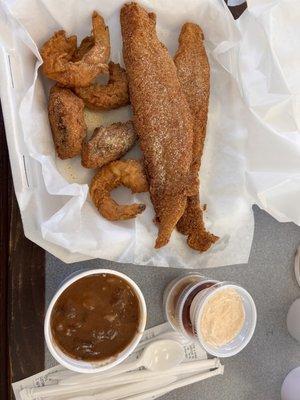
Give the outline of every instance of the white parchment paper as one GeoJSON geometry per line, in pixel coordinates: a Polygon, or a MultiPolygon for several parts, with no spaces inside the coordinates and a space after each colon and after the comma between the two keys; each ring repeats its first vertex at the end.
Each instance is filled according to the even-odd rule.
{"type": "MultiPolygon", "coordinates": [[[[299,66],[300,8],[297,0],[248,0],[248,9],[238,21],[234,21],[223,0],[183,0],[179,2],[168,0],[145,0],[139,2],[158,15],[157,25],[159,37],[167,46],[172,55],[176,51],[178,35],[182,24],[187,21],[194,21],[203,27],[211,68],[211,92],[207,136],[201,171],[201,201],[207,205],[206,227],[221,238],[213,248],[204,254],[199,254],[188,247],[184,236],[175,231],[168,246],[156,251],[153,247],[157,229],[152,221],[154,213],[148,194],[134,196],[147,205],[146,211],[134,220],[117,223],[112,223],[102,218],[89,200],[88,187],[92,173],[80,167],[80,159],[60,161],[55,156],[47,114],[47,98],[50,81],[44,80],[38,70],[42,62],[38,50],[54,31],[62,28],[81,39],[90,32],[92,10],[97,10],[103,15],[110,29],[113,62],[122,62],[122,51],[119,21],[119,10],[124,1],[42,0],[3,1],[0,6],[2,53],[8,57],[6,76],[0,78],[2,104],[8,102],[3,106],[15,187],[22,215],[25,235],[67,263],[97,257],[127,263],[195,268],[244,263],[248,261],[253,235],[253,222],[252,205],[256,203],[280,221],[293,221],[300,225],[300,85],[299,66]],[[13,83],[8,82],[8,70],[13,83]],[[17,172],[24,167],[26,174],[17,172]]],[[[86,113],[90,128],[115,121],[127,120],[130,114],[129,107],[106,113],[86,113]]],[[[123,201],[134,201],[133,195],[119,190],[116,196],[123,201]]],[[[128,156],[139,157],[136,148],[128,156]]]]}

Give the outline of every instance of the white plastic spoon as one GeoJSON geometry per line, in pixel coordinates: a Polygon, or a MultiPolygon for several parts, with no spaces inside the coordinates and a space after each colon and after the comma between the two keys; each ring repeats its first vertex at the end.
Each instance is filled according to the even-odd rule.
{"type": "Polygon", "coordinates": [[[158,340],[151,343],[145,348],[141,356],[133,362],[116,367],[109,371],[88,376],[82,374],[65,379],[58,384],[63,385],[75,385],[81,382],[86,383],[97,381],[102,378],[111,377],[117,375],[143,367],[148,370],[155,372],[167,370],[180,364],[184,358],[184,349],[181,343],[174,340],[158,340]]]}
{"type": "MultiPolygon", "coordinates": [[[[155,339],[156,341],[161,340],[173,340],[178,342],[184,345],[190,342],[189,341],[189,340],[183,336],[178,332],[172,332],[168,331],[166,332],[161,334],[155,339]]],[[[143,348],[154,341],[153,337],[148,338],[150,339],[146,339],[139,343],[136,349],[136,351],[137,351],[143,348]]]]}
{"type": "Polygon", "coordinates": [[[143,352],[140,358],[134,362],[130,364],[122,366],[118,368],[120,370],[124,368],[123,372],[136,369],[143,367],[153,372],[164,371],[174,367],[178,365],[183,361],[184,357],[184,350],[182,344],[174,340],[169,340],[165,339],[156,341],[148,345],[143,352]]]}

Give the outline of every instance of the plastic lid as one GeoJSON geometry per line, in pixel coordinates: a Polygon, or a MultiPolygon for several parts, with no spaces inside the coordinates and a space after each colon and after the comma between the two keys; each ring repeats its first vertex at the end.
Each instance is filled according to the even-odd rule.
{"type": "Polygon", "coordinates": [[[256,326],[257,314],[255,304],[252,298],[248,292],[240,286],[230,283],[222,282],[211,288],[207,289],[203,296],[196,299],[197,305],[192,308],[191,311],[194,315],[192,317],[194,321],[200,321],[201,319],[204,307],[210,297],[214,295],[217,292],[228,288],[232,288],[236,290],[242,299],[245,313],[245,320],[243,326],[240,331],[233,340],[223,346],[217,347],[205,342],[201,334],[201,331],[195,333],[203,348],[210,354],[220,358],[229,357],[237,354],[248,344],[252,337],[256,326]]]}

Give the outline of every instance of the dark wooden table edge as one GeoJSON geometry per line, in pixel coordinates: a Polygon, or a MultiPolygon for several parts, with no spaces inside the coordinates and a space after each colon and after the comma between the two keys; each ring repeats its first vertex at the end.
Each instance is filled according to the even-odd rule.
{"type": "Polygon", "coordinates": [[[0,234],[1,247],[0,268],[0,325],[1,329],[0,334],[0,397],[4,399],[8,398],[8,384],[10,380],[10,373],[8,347],[8,328],[7,323],[9,318],[8,305],[8,280],[9,270],[8,266],[9,262],[9,240],[10,224],[11,202],[10,202],[12,190],[11,189],[11,178],[4,127],[2,114],[0,110],[0,130],[1,134],[0,139],[0,149],[1,153],[0,162],[0,168],[1,172],[0,177],[0,234]]]}
{"type": "Polygon", "coordinates": [[[13,187],[2,113],[0,108],[0,202],[1,206],[0,221],[0,240],[1,246],[0,269],[0,325],[1,329],[0,340],[0,399],[13,399],[12,383],[43,370],[44,366],[44,346],[43,327],[45,296],[45,251],[24,236],[21,218],[13,187]]]}
{"type": "MultiPolygon", "coordinates": [[[[0,107],[0,211],[0,240],[1,246],[0,269],[0,399],[14,399],[11,383],[37,373],[44,368],[44,349],[43,326],[45,298],[45,251],[27,239],[23,233],[22,223],[13,187],[4,127],[2,112],[0,107]]],[[[239,6],[229,8],[235,18],[239,17],[247,7],[246,2],[239,6]]]]}

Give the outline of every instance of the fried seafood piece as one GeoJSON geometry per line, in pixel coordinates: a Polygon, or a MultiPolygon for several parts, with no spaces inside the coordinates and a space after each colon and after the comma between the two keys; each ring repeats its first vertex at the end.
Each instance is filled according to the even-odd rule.
{"type": "MultiPolygon", "coordinates": [[[[194,122],[193,161],[191,167],[191,173],[198,176],[205,139],[210,86],[209,82],[210,76],[210,71],[209,64],[203,42],[204,37],[201,28],[197,25],[193,23],[187,23],[183,25],[179,38],[179,46],[174,59],[180,83],[184,91],[190,107],[194,122]]],[[[208,250],[218,239],[218,237],[208,232],[205,228],[202,211],[199,198],[199,188],[196,194],[188,198],[186,208],[184,213],[177,225],[177,229],[182,233],[188,236],[187,241],[188,245],[195,250],[204,251],[208,250]]]]}
{"type": "Polygon", "coordinates": [[[111,198],[110,193],[112,190],[122,185],[132,190],[132,193],[139,193],[148,191],[148,185],[146,177],[144,173],[143,167],[141,162],[137,160],[118,160],[110,163],[101,168],[94,177],[90,186],[90,195],[93,202],[101,215],[105,218],[112,221],[132,219],[145,210],[145,205],[136,203],[128,205],[119,205],[111,198]]]}
{"type": "MultiPolygon", "coordinates": [[[[204,37],[201,28],[197,25],[193,23],[187,23],[183,25],[179,38],[179,46],[174,61],[177,68],[177,73],[182,87],[188,101],[194,122],[193,161],[191,167],[191,173],[197,177],[199,172],[206,134],[206,129],[210,87],[210,69],[208,60],[203,42],[204,37]]],[[[182,233],[188,236],[187,241],[188,245],[195,250],[205,251],[213,245],[219,238],[205,230],[203,219],[203,213],[200,204],[198,187],[197,194],[188,197],[186,209],[183,215],[177,225],[177,229],[182,233]]]]}
{"type": "Polygon", "coordinates": [[[100,110],[104,111],[118,108],[129,104],[128,84],[125,70],[118,64],[111,62],[109,64],[109,81],[105,86],[98,83],[94,83],[86,87],[81,87],[75,88],[75,92],[84,102],[86,106],[92,109],[100,110]]]}
{"type": "Polygon", "coordinates": [[[75,87],[87,86],[95,79],[97,75],[103,72],[107,72],[108,68],[107,64],[110,56],[110,45],[108,28],[103,19],[95,10],[92,16],[92,35],[84,39],[77,50],[77,39],[76,34],[67,38],[64,30],[57,31],[43,46],[41,50],[41,54],[43,61],[42,71],[49,78],[55,80],[64,86],[75,87]]]}
{"type": "Polygon", "coordinates": [[[50,91],[48,107],[48,112],[52,133],[54,143],[58,157],[62,159],[71,158],[81,153],[81,148],[82,142],[86,134],[87,127],[84,118],[84,102],[79,98],[69,89],[60,87],[56,84],[50,91]]]}
{"type": "Polygon", "coordinates": [[[190,167],[192,159],[193,133],[193,121],[187,101],[179,82],[175,65],[166,48],[157,38],[155,26],[155,17],[153,13],[148,14],[144,9],[135,3],[131,3],[123,6],[121,10],[121,27],[123,39],[123,54],[129,86],[130,98],[133,109],[134,119],[134,126],[137,133],[144,158],[145,169],[150,187],[151,198],[156,214],[159,230],[155,246],[159,248],[167,244],[172,232],[185,209],[188,195],[194,193],[196,189],[190,177],[190,167]]]}
{"type": "Polygon", "coordinates": [[[130,150],[136,142],[137,136],[135,132],[131,121],[124,123],[118,122],[106,127],[102,126],[95,129],[90,139],[83,142],[82,147],[82,165],[87,168],[94,168],[101,167],[109,162],[117,160],[120,158],[130,150]]]}

